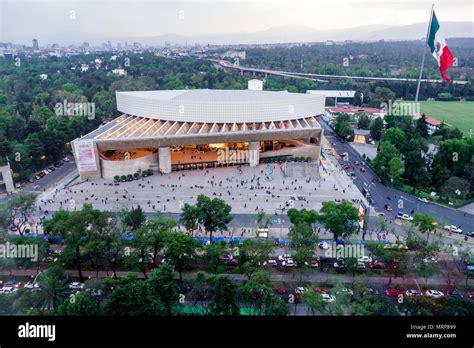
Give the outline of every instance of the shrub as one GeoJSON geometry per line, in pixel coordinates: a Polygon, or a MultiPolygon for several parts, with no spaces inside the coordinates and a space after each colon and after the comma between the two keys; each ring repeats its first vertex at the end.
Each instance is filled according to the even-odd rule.
{"type": "Polygon", "coordinates": [[[128,178],[124,175],[123,174],[120,178],[122,182],[126,181],[127,179],[128,178]]]}
{"type": "Polygon", "coordinates": [[[114,181],[116,182],[120,181],[120,176],[116,175],[115,177],[114,175],[114,181]]]}

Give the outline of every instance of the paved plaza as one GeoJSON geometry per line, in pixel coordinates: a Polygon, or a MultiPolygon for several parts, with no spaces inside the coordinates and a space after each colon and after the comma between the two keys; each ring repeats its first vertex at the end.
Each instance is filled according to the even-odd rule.
{"type": "Polygon", "coordinates": [[[96,208],[109,211],[118,211],[125,206],[130,207],[140,205],[145,212],[180,212],[183,203],[195,203],[197,196],[201,194],[222,199],[232,206],[232,213],[241,214],[252,214],[262,209],[268,214],[285,213],[290,207],[320,209],[322,201],[346,199],[355,203],[363,198],[360,192],[352,183],[351,179],[333,165],[331,161],[323,160],[318,172],[318,165],[313,164],[314,173],[309,172],[307,163],[297,163],[287,164],[286,177],[283,171],[285,164],[272,164],[272,181],[266,178],[267,165],[261,163],[258,167],[239,166],[201,170],[174,172],[167,175],[156,174],[152,176],[133,181],[115,184],[109,180],[97,178],[74,184],[66,188],[56,187],[41,194],[38,198],[37,205],[41,211],[73,210],[80,209],[84,203],[91,203],[96,208]],[[301,199],[290,202],[291,196],[297,196],[301,199]]]}

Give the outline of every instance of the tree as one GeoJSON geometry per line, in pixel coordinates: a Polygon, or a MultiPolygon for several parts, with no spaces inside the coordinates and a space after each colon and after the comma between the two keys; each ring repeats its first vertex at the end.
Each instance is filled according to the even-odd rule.
{"type": "Polygon", "coordinates": [[[357,125],[359,129],[363,129],[365,130],[369,129],[370,125],[370,120],[368,116],[365,112],[358,114],[358,121],[357,125]]]}
{"type": "Polygon", "coordinates": [[[219,243],[213,243],[206,246],[204,250],[205,251],[204,260],[206,265],[206,269],[212,274],[216,274],[224,272],[226,264],[223,258],[223,256],[227,253],[223,245],[219,243]]]}
{"type": "Polygon", "coordinates": [[[444,307],[441,315],[448,316],[468,316],[472,317],[474,314],[474,304],[470,301],[463,298],[449,296],[444,299],[444,307]]]}
{"type": "Polygon", "coordinates": [[[398,247],[402,244],[395,244],[390,247],[385,247],[385,245],[380,244],[376,244],[371,246],[373,253],[377,258],[379,260],[385,264],[385,272],[389,277],[388,285],[390,285],[392,281],[392,278],[402,277],[406,274],[409,260],[407,251],[403,248],[398,247]]]}
{"type": "Polygon", "coordinates": [[[220,230],[225,231],[227,230],[227,225],[233,219],[230,215],[231,209],[232,209],[230,205],[226,204],[224,200],[216,198],[212,199],[204,195],[200,194],[197,198],[197,202],[195,206],[198,212],[198,221],[204,226],[206,230],[210,235],[210,239],[212,242],[212,236],[213,232],[220,230]]]}
{"type": "Polygon", "coordinates": [[[239,259],[239,272],[246,274],[250,280],[252,274],[257,271],[269,260],[270,254],[273,249],[273,243],[267,240],[258,238],[252,238],[244,241],[239,250],[238,261],[239,259]]]}
{"type": "Polygon", "coordinates": [[[139,270],[144,276],[147,280],[148,276],[147,271],[149,267],[151,262],[150,253],[151,248],[150,247],[148,230],[147,226],[140,226],[134,233],[134,238],[130,242],[131,248],[126,248],[126,264],[134,270],[139,270]]]}
{"type": "Polygon", "coordinates": [[[237,286],[226,276],[222,275],[220,276],[216,276],[210,279],[213,294],[208,306],[209,313],[212,315],[225,316],[235,316],[240,314],[240,310],[236,300],[236,296],[237,286]]]}
{"type": "Polygon", "coordinates": [[[183,269],[189,267],[196,257],[196,251],[199,246],[199,242],[193,238],[187,235],[180,232],[173,232],[168,235],[165,241],[165,251],[164,256],[167,263],[173,266],[179,270],[180,281],[182,281],[182,273],[183,269]]]}
{"type": "Polygon", "coordinates": [[[357,224],[360,218],[358,210],[350,202],[343,200],[340,204],[332,201],[328,201],[322,202],[322,207],[319,213],[318,220],[322,222],[327,230],[331,231],[334,236],[334,241],[341,237],[345,238],[353,234],[357,231],[358,226],[357,224]]]}
{"type": "Polygon", "coordinates": [[[387,141],[394,145],[397,149],[400,149],[403,145],[406,139],[406,134],[401,129],[397,127],[395,127],[387,129],[383,137],[383,141],[387,141]]]}
{"type": "Polygon", "coordinates": [[[141,316],[164,315],[168,312],[165,307],[154,293],[150,283],[146,281],[136,280],[132,280],[127,283],[116,287],[110,296],[105,308],[105,312],[107,315],[120,316],[141,316]]]}
{"type": "Polygon", "coordinates": [[[159,268],[154,270],[151,275],[150,279],[148,281],[155,294],[163,305],[165,307],[167,315],[173,314],[173,308],[178,304],[180,295],[179,294],[179,289],[176,283],[175,279],[174,272],[171,266],[165,264],[159,268]]]}
{"type": "Polygon", "coordinates": [[[271,287],[270,275],[266,272],[259,271],[252,274],[250,278],[240,289],[241,299],[248,304],[251,308],[255,309],[260,313],[264,312],[265,305],[273,294],[273,291],[271,287]]]}
{"type": "Polygon", "coordinates": [[[423,233],[426,233],[427,239],[428,242],[429,240],[429,233],[431,233],[436,229],[437,225],[437,223],[435,219],[431,215],[423,213],[417,213],[414,215],[414,219],[413,221],[418,225],[418,229],[423,233]]]}
{"type": "Polygon", "coordinates": [[[36,194],[20,194],[10,199],[0,207],[0,226],[6,228],[12,227],[16,228],[20,235],[23,235],[30,226],[30,217],[36,211],[35,204],[36,194]]]}
{"type": "Polygon", "coordinates": [[[354,301],[350,306],[350,311],[352,315],[361,316],[396,316],[400,315],[396,305],[391,301],[381,296],[368,295],[354,301]]]}
{"type": "Polygon", "coordinates": [[[96,240],[98,231],[103,229],[107,224],[106,215],[98,210],[94,210],[90,204],[84,204],[81,210],[72,212],[62,211],[56,212],[51,219],[45,221],[44,226],[45,231],[52,235],[61,237],[66,246],[61,255],[61,260],[67,264],[71,264],[77,267],[79,277],[81,282],[83,282],[82,265],[90,256],[86,253],[92,249],[88,247],[88,244],[96,240]]]}
{"type": "Polygon", "coordinates": [[[376,157],[373,162],[373,164],[375,171],[385,177],[387,177],[388,165],[389,161],[393,158],[399,155],[399,153],[396,147],[391,143],[387,141],[381,141],[379,144],[378,151],[376,157]]]}
{"type": "Polygon", "coordinates": [[[153,220],[146,223],[146,227],[148,231],[147,237],[149,246],[152,251],[152,255],[153,265],[156,266],[158,265],[157,260],[158,253],[164,248],[166,240],[176,226],[176,222],[171,219],[164,219],[159,216],[157,220],[153,220]]]}
{"type": "Polygon", "coordinates": [[[130,228],[132,232],[136,231],[146,220],[146,218],[141,207],[139,205],[136,209],[133,206],[131,210],[126,209],[121,211],[120,215],[121,217],[123,226],[130,228]]]}
{"type": "Polygon", "coordinates": [[[198,215],[199,213],[196,207],[187,203],[185,203],[182,208],[180,219],[180,224],[182,224],[189,234],[192,236],[194,231],[196,230],[198,226],[197,225],[199,216],[198,215]]]}
{"type": "Polygon", "coordinates": [[[260,228],[269,228],[272,224],[271,218],[267,215],[263,209],[262,209],[258,211],[257,216],[255,221],[257,230],[260,228]]]}
{"type": "Polygon", "coordinates": [[[405,166],[402,160],[398,157],[393,157],[388,163],[388,172],[387,170],[388,177],[392,182],[395,181],[395,182],[399,180],[401,175],[403,175],[403,174],[405,170],[405,166]]]}
{"type": "Polygon", "coordinates": [[[39,286],[40,292],[40,306],[41,310],[46,311],[53,310],[65,300],[69,293],[69,290],[66,283],[67,277],[61,267],[57,265],[53,265],[39,275],[38,274],[37,281],[39,286]]]}
{"type": "Polygon", "coordinates": [[[58,315],[75,316],[94,316],[101,315],[102,311],[98,308],[95,300],[87,293],[82,292],[74,296],[74,301],[67,299],[60,305],[56,311],[58,315]]]}
{"type": "Polygon", "coordinates": [[[370,126],[370,135],[373,140],[378,141],[382,138],[382,133],[384,128],[384,124],[382,119],[379,117],[378,117],[374,120],[373,120],[370,126]]]}
{"type": "Polygon", "coordinates": [[[295,225],[299,223],[304,223],[310,225],[311,225],[317,222],[318,214],[315,210],[300,209],[300,210],[294,208],[290,208],[287,212],[287,215],[290,221],[293,225],[295,225]]]}
{"type": "Polygon", "coordinates": [[[303,294],[302,297],[303,302],[311,311],[313,315],[319,314],[320,315],[327,315],[328,313],[327,307],[327,303],[322,296],[322,294],[318,292],[312,291],[312,289],[306,289],[303,294]]]}
{"type": "Polygon", "coordinates": [[[351,120],[350,116],[346,113],[340,113],[336,118],[335,129],[336,133],[346,140],[351,137],[353,136],[353,131],[351,125],[351,120]]]}

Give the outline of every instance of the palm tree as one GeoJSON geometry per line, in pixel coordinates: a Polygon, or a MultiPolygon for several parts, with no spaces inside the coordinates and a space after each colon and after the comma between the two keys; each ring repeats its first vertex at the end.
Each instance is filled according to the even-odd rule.
{"type": "Polygon", "coordinates": [[[58,266],[52,266],[46,271],[38,276],[38,282],[40,289],[40,306],[41,310],[46,311],[54,310],[60,304],[68,297],[69,291],[66,282],[66,276],[63,269],[58,266]]]}

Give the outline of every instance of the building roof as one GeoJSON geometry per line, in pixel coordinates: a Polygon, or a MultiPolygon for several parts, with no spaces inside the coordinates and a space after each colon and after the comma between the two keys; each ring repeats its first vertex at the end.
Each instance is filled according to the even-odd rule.
{"type": "Polygon", "coordinates": [[[355,91],[351,90],[307,90],[306,94],[314,94],[323,95],[328,98],[328,97],[335,98],[333,97],[344,98],[354,98],[355,94],[355,91]]]}
{"type": "MultiPolygon", "coordinates": [[[[425,119],[425,123],[429,124],[429,125],[437,127],[437,126],[441,125],[442,121],[435,119],[431,117],[427,117],[426,115],[425,119]]],[[[422,116],[418,114],[414,117],[417,119],[420,119],[422,116]]]]}
{"type": "Polygon", "coordinates": [[[145,138],[199,136],[199,137],[208,136],[244,133],[272,133],[284,131],[302,131],[322,128],[314,117],[310,117],[276,122],[224,123],[181,122],[133,116],[124,114],[82,137],[81,140],[89,139],[102,140],[111,140],[145,138]]]}
{"type": "Polygon", "coordinates": [[[321,95],[314,95],[299,93],[290,93],[286,91],[229,90],[192,89],[190,90],[170,90],[127,92],[116,92],[117,109],[125,114],[153,119],[183,122],[231,123],[240,122],[265,122],[289,120],[316,116],[324,113],[325,96],[321,95]]]}
{"type": "Polygon", "coordinates": [[[349,105],[344,105],[346,106],[342,106],[332,107],[327,110],[332,113],[349,113],[366,112],[370,114],[382,113],[382,109],[377,108],[365,107],[361,107],[349,105]]]}

